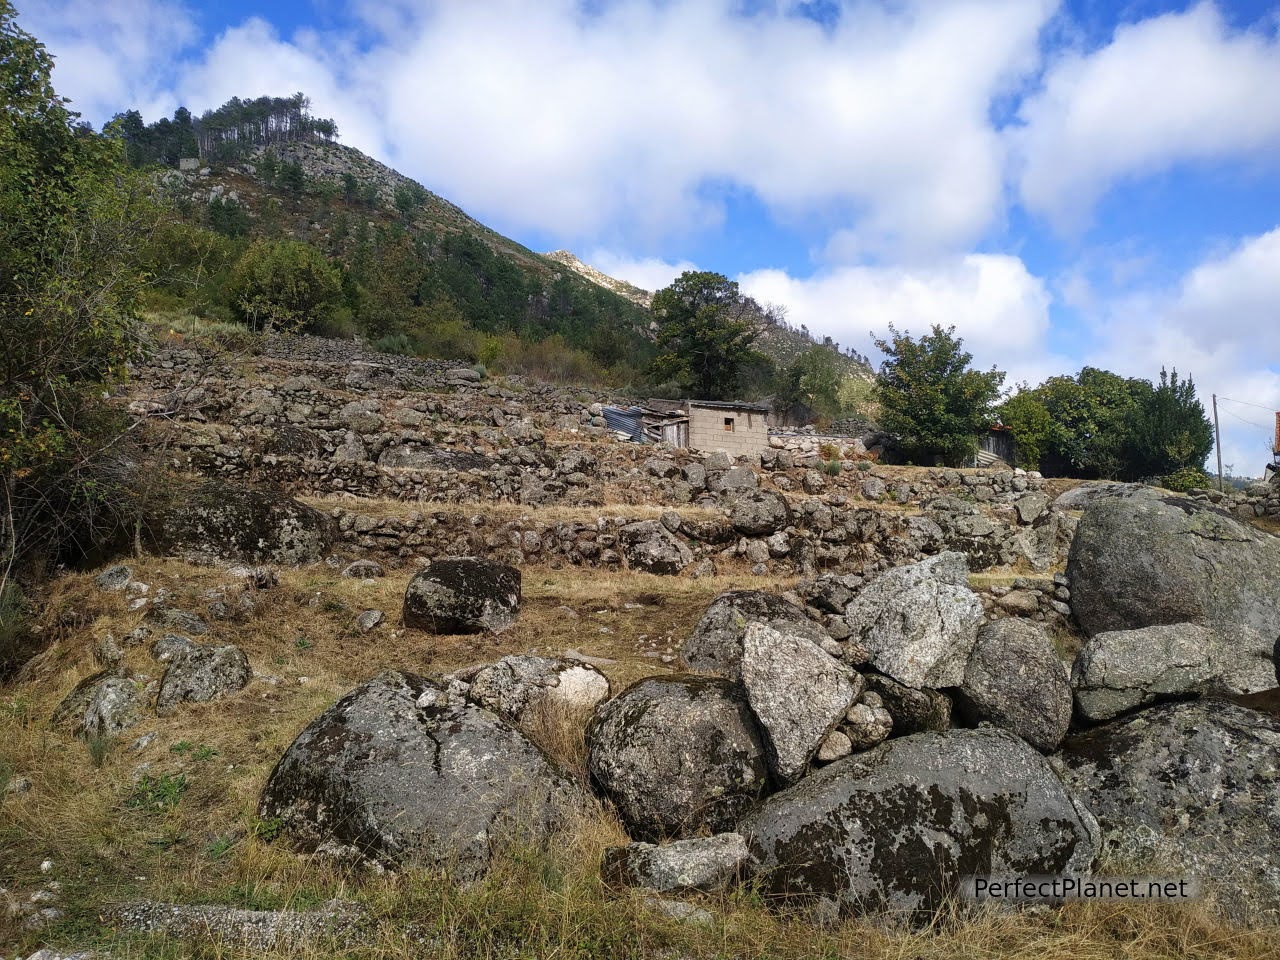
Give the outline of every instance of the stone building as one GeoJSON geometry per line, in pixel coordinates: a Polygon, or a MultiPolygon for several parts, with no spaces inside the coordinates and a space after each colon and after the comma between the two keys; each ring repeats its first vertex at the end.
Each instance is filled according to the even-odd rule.
{"type": "Polygon", "coordinates": [[[723,450],[735,457],[761,454],[770,445],[767,418],[770,409],[764,405],[736,402],[686,401],[689,419],[689,448],[702,451],[723,450]]]}

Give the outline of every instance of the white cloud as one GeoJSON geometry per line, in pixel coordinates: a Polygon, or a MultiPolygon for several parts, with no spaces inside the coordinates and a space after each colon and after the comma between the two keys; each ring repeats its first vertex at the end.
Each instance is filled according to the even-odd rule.
{"type": "Polygon", "coordinates": [[[686,260],[672,262],[653,257],[645,258],[635,258],[602,249],[592,251],[588,261],[590,265],[608,275],[628,282],[644,290],[655,292],[664,288],[684,272],[697,269],[696,265],[686,260]]]}
{"type": "MultiPolygon", "coordinates": [[[[642,247],[672,235],[714,227],[722,221],[726,194],[751,193],[776,216],[840,233],[844,253],[910,255],[965,248],[1002,216],[1005,145],[989,119],[992,103],[1037,67],[1037,36],[1057,0],[907,0],[891,3],[848,3],[829,29],[775,7],[745,15],[734,0],[616,0],[588,11],[578,0],[441,0],[430,5],[355,3],[366,46],[357,46],[357,34],[281,37],[256,18],[226,31],[181,70],[173,94],[204,108],[233,96],[307,91],[318,113],[335,117],[347,143],[371,149],[502,230],[536,230],[572,247],[599,240],[607,227],[619,247],[642,247]]],[[[109,4],[64,0],[78,9],[52,37],[62,49],[89,50],[101,39],[78,7],[131,10],[130,19],[160,30],[175,8],[159,0],[130,0],[109,4]]],[[[128,103],[168,45],[156,42],[142,59],[117,58],[118,81],[100,95],[102,102],[128,103]]]]}
{"type": "Polygon", "coordinates": [[[1273,410],[1280,410],[1280,324],[1276,324],[1276,304],[1280,302],[1280,232],[1279,228],[1245,240],[1232,249],[1201,262],[1168,290],[1144,290],[1119,299],[1098,313],[1098,341],[1091,352],[1090,362],[1123,374],[1153,378],[1161,366],[1177,369],[1182,376],[1192,375],[1207,411],[1213,393],[1233,399],[1220,405],[1224,460],[1242,474],[1260,475],[1274,424],[1273,410]]]}
{"type": "Polygon", "coordinates": [[[170,113],[178,104],[169,90],[169,68],[197,37],[197,28],[187,5],[171,0],[48,0],[40,4],[22,4],[18,25],[42,41],[55,56],[54,85],[59,94],[72,100],[72,107],[98,124],[129,108],[137,108],[150,117],[170,113]]]}
{"type": "Polygon", "coordinates": [[[1280,139],[1280,40],[1263,28],[1233,32],[1212,3],[1204,2],[1182,13],[1170,13],[1118,28],[1111,43],[1093,53],[1067,52],[1050,65],[1040,91],[1023,101],[1018,115],[1024,125],[1009,132],[1019,159],[1018,187],[1024,206],[1069,227],[1081,227],[1095,201],[1119,180],[1158,172],[1184,162],[1274,158],[1280,139]]]}
{"type": "Polygon", "coordinates": [[[1049,330],[1050,296],[1043,281],[1030,273],[1020,259],[1007,255],[973,254],[921,267],[838,267],[808,279],[796,279],[779,270],[756,271],[738,278],[744,291],[762,301],[785,304],[789,323],[806,326],[816,336],[828,335],[843,345],[874,355],[871,334],[886,336],[890,325],[919,337],[933,325],[954,326],[980,367],[996,366],[1009,374],[1007,386],[1024,379],[1034,382],[1064,370],[1071,361],[1051,355],[1044,344],[1049,330]]]}

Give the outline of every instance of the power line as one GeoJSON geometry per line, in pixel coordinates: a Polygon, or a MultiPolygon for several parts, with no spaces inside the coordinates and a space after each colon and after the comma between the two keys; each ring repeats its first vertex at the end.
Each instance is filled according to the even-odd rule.
{"type": "Polygon", "coordinates": [[[1217,399],[1223,400],[1270,411],[1273,409],[1271,406],[1236,400],[1219,395],[1217,399]]]}
{"type": "Polygon", "coordinates": [[[1271,427],[1267,425],[1263,425],[1246,419],[1235,414],[1230,411],[1225,410],[1221,411],[1247,425],[1248,425],[1263,431],[1270,431],[1271,427]]]}

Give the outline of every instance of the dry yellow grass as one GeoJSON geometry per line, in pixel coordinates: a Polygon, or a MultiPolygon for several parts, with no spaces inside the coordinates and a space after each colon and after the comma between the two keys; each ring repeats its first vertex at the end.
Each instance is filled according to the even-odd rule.
{"type": "MultiPolygon", "coordinates": [[[[394,626],[408,570],[371,582],[344,580],[326,567],[284,572],[279,587],[256,594],[256,615],[240,623],[213,622],[211,638],[240,644],[261,676],[237,696],[141,722],[94,761],[87,744],[48,724],[53,708],[78,680],[95,670],[92,646],[109,631],[119,640],[143,619],[118,597],[97,591],[88,574],[69,575],[53,584],[44,624],[52,643],[19,681],[0,692],[0,769],[31,781],[30,791],[0,796],[0,884],[27,895],[51,878],[59,880],[65,918],[42,932],[25,931],[0,917],[0,942],[6,952],[30,952],[41,944],[107,947],[113,958],[296,956],[318,958],[678,957],[703,958],[1033,958],[1037,960],[1275,957],[1276,932],[1238,932],[1214,920],[1202,907],[1170,908],[1093,904],[1052,911],[959,918],[932,931],[912,933],[854,921],[820,928],[804,915],[775,914],[748,890],[699,900],[715,917],[710,927],[684,926],[657,913],[640,895],[604,889],[597,876],[603,849],[625,839],[606,812],[590,813],[547,850],[507,850],[485,881],[467,888],[420,870],[385,876],[305,860],[266,838],[256,815],[257,796],[274,763],[299,730],[342,692],[385,667],[432,673],[517,651],[579,652],[616,661],[603,667],[616,685],[675,667],[667,662],[711,598],[725,588],[786,586],[765,578],[728,577],[694,580],[567,570],[525,570],[525,608],[516,626],[496,637],[431,637],[394,626]],[[116,934],[99,923],[98,905],[143,898],[264,908],[312,907],[337,896],[364,904],[372,918],[364,947],[298,943],[273,953],[116,934]],[[388,611],[388,623],[367,636],[352,630],[354,615],[369,606],[388,611]],[[181,784],[165,802],[139,806],[139,792],[156,783],[181,784]],[[84,626],[55,626],[67,610],[79,610],[84,626]],[[55,865],[47,877],[39,869],[45,858],[55,865]],[[136,750],[136,737],[155,736],[136,750]]],[[[202,613],[205,593],[230,582],[220,569],[146,558],[133,562],[139,580],[174,591],[174,605],[202,613]]],[[[583,774],[581,719],[550,715],[529,720],[528,731],[580,778],[583,774]]],[[[126,650],[127,666],[157,678],[160,671],[143,646],[126,650]]]]}

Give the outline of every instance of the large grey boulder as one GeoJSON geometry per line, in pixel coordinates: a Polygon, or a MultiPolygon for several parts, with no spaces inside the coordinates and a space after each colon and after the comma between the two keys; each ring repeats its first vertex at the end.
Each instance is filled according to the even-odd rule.
{"type": "Polygon", "coordinates": [[[335,531],[331,518],[316,509],[280,494],[217,481],[208,481],[202,486],[180,490],[148,525],[158,548],[165,552],[216,560],[291,565],[318,561],[324,557],[333,543],[335,531]]]}
{"type": "Polygon", "coordinates": [[[127,677],[104,671],[89,676],[76,685],[55,710],[53,723],[67,723],[77,735],[93,738],[102,738],[116,736],[143,719],[147,701],[146,685],[127,677]]]}
{"type": "Polygon", "coordinates": [[[739,678],[744,634],[751,624],[759,623],[783,632],[804,637],[820,646],[831,642],[825,631],[810,619],[799,606],[779,596],[762,591],[740,590],[720,594],[710,604],[681,649],[682,659],[692,669],[714,673],[735,680],[739,678]]]}
{"type": "Polygon", "coordinates": [[[984,615],[981,603],[967,585],[968,566],[964,555],[950,551],[927,560],[889,570],[865,585],[847,606],[845,616],[854,640],[863,646],[876,670],[908,686],[918,688],[940,688],[960,685],[984,615]]]}
{"type": "Polygon", "coordinates": [[[735,496],[730,507],[729,519],[735,531],[743,536],[754,537],[766,536],[786,528],[792,522],[792,514],[789,505],[783,496],[777,492],[752,489],[744,491],[735,496]]]}
{"type": "Polygon", "coordinates": [[[744,632],[740,681],[761,728],[771,771],[781,784],[790,784],[801,778],[826,738],[864,690],[862,678],[802,633],[778,630],[760,623],[751,623],[744,632]]]}
{"type": "Polygon", "coordinates": [[[749,860],[749,852],[742,836],[734,832],[680,840],[661,845],[638,842],[606,850],[601,867],[602,878],[610,885],[638,887],[666,893],[713,892],[723,890],[740,877],[749,860]]]}
{"type": "Polygon", "coordinates": [[[1121,862],[1168,876],[1190,875],[1199,878],[1236,920],[1280,921],[1280,770],[1280,718],[1222,700],[1209,698],[1196,701],[1162,704],[1068,738],[1058,757],[1065,781],[1097,817],[1103,828],[1105,850],[1121,862]]]}
{"type": "Polygon", "coordinates": [[[511,625],[517,616],[521,601],[521,574],[517,568],[477,557],[460,557],[433,561],[411,579],[406,589],[403,610],[403,625],[438,634],[496,633],[511,625]]]}
{"type": "Polygon", "coordinates": [[[510,655],[495,662],[455,673],[444,679],[464,683],[466,698],[513,722],[520,722],[529,711],[548,708],[572,715],[591,711],[610,696],[609,680],[592,665],[582,662],[528,655],[510,655]]]}
{"type": "Polygon", "coordinates": [[[1103,497],[1090,502],[1081,518],[1068,563],[1073,612],[1087,635],[1166,624],[1199,623],[1229,635],[1229,625],[1243,625],[1274,641],[1280,632],[1280,540],[1241,522],[1220,509],[1199,501],[1144,489],[1103,497]]]}
{"type": "Polygon", "coordinates": [[[163,715],[171,712],[182,702],[205,702],[224,698],[246,687],[252,676],[249,661],[242,649],[230,644],[198,644],[185,637],[168,634],[153,646],[153,657],[169,665],[161,679],[156,701],[157,714],[163,715]]]}
{"type": "Polygon", "coordinates": [[[704,827],[718,833],[727,830],[768,789],[769,779],[764,748],[742,689],[722,679],[688,676],[643,679],[600,707],[587,731],[588,767],[593,784],[613,803],[630,835],[643,840],[690,837],[704,827]]]}
{"type": "Polygon", "coordinates": [[[1088,875],[1100,846],[1096,820],[1061,783],[1047,759],[1009,732],[990,728],[921,734],[888,741],[873,750],[838,761],[763,802],[738,825],[758,866],[758,881],[765,894],[790,903],[815,903],[831,914],[886,914],[915,923],[928,922],[947,898],[956,896],[964,876],[1088,875]]]}
{"type": "Polygon", "coordinates": [[[303,849],[346,847],[369,859],[394,866],[447,867],[454,876],[468,880],[486,871],[494,845],[507,840],[542,840],[586,799],[530,741],[494,714],[447,693],[442,687],[413,674],[388,670],[349,692],[301,732],[272,771],[259,802],[259,818],[279,823],[284,834],[303,849]]]}
{"type": "Polygon", "coordinates": [[[694,561],[693,553],[686,544],[676,537],[659,521],[649,520],[627,524],[620,529],[618,535],[621,548],[630,568],[661,575],[672,575],[678,573],[694,561]]]}
{"type": "Polygon", "coordinates": [[[961,713],[971,722],[986,721],[1011,731],[1041,751],[1048,752],[1055,750],[1067,732],[1072,715],[1072,692],[1066,669],[1042,626],[1034,622],[1006,617],[986,625],[979,630],[976,644],[965,670],[964,681],[957,692],[957,701],[961,713]]]}
{"type": "Polygon", "coordinates": [[[1249,694],[1276,686],[1273,642],[1244,627],[1232,627],[1229,639],[1203,626],[1186,623],[1100,633],[1089,640],[1079,654],[1071,672],[1077,706],[1082,717],[1094,721],[1108,720],[1128,710],[1162,700],[1173,699],[1206,692],[1249,694]]]}

